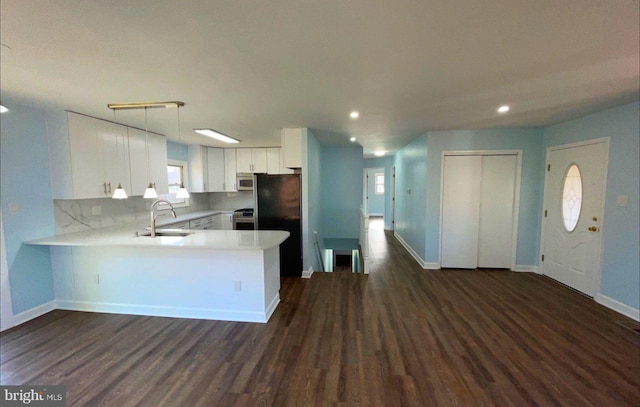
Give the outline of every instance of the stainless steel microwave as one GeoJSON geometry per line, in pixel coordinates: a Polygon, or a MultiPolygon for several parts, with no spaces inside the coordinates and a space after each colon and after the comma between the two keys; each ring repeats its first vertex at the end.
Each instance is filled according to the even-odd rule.
{"type": "Polygon", "coordinates": [[[238,175],[237,173],[237,189],[240,191],[252,191],[254,188],[254,178],[253,174],[243,174],[239,173],[238,175]]]}

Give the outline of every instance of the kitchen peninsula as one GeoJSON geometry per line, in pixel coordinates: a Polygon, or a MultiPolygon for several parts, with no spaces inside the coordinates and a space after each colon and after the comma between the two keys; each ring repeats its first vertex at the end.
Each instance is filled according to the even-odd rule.
{"type": "Polygon", "coordinates": [[[183,230],[185,236],[143,236],[129,225],[65,234],[28,242],[28,244],[50,246],[57,308],[68,310],[251,322],[267,322],[279,302],[280,274],[279,245],[290,236],[286,231],[183,230]]]}

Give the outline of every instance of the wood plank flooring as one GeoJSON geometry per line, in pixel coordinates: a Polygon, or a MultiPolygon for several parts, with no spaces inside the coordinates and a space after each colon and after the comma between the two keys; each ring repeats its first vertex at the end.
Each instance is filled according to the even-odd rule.
{"type": "Polygon", "coordinates": [[[370,274],[316,273],[309,279],[284,279],[281,292],[282,301],[268,324],[260,324],[56,311],[0,334],[1,384],[66,384],[69,406],[521,406],[640,406],[640,335],[617,322],[636,323],[563,286],[539,275],[498,271],[423,271],[391,235],[380,232],[371,238],[370,274]]]}

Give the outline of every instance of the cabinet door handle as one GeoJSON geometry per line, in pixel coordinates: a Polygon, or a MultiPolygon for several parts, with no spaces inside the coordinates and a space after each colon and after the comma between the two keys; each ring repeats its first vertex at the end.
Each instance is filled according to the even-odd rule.
{"type": "Polygon", "coordinates": [[[108,194],[111,194],[112,193],[111,188],[111,184],[109,181],[108,186],[108,192],[109,190],[108,194]]]}
{"type": "Polygon", "coordinates": [[[107,183],[105,182],[103,184],[104,192],[105,196],[107,193],[107,183]]]}

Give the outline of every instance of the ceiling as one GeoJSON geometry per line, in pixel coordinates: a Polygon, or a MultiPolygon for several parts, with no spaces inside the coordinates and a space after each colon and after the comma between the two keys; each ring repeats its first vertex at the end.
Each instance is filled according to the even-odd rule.
{"type": "MultiPolygon", "coordinates": [[[[179,100],[186,103],[180,110],[181,133],[178,137],[176,109],[149,109],[148,128],[183,143],[219,146],[223,144],[191,132],[192,128],[209,127],[241,140],[240,147],[279,146],[282,127],[309,127],[324,145],[349,145],[348,137],[355,136],[367,155],[378,149],[393,153],[427,130],[546,126],[639,99],[639,0],[512,0],[508,1],[362,0],[179,1],[153,0],[1,0],[0,5],[0,99],[28,106],[70,110],[113,121],[114,113],[105,106],[110,103],[179,100]],[[500,116],[495,110],[502,104],[511,105],[511,112],[500,116]],[[356,121],[348,116],[352,109],[361,112],[356,121]]],[[[115,121],[144,128],[144,111],[117,111],[115,121]]]]}

